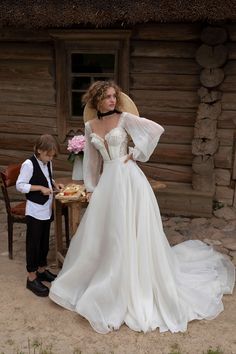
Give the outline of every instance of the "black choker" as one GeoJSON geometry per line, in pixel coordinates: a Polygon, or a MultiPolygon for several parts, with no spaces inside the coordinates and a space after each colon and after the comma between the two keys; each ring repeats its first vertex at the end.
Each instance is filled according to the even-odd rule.
{"type": "Polygon", "coordinates": [[[97,115],[98,119],[102,119],[100,118],[111,115],[115,113],[119,113],[117,114],[121,113],[121,112],[115,109],[104,113],[102,113],[99,111],[97,111],[97,115]]]}

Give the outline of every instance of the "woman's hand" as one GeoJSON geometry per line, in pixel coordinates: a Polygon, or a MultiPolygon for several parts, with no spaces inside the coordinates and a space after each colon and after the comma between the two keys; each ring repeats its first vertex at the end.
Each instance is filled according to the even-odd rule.
{"type": "Polygon", "coordinates": [[[130,160],[134,161],[133,155],[131,152],[131,155],[130,153],[124,161],[124,163],[126,163],[130,160]]]}
{"type": "Polygon", "coordinates": [[[86,198],[88,202],[90,201],[92,194],[92,192],[87,192],[86,194],[86,198]]]}

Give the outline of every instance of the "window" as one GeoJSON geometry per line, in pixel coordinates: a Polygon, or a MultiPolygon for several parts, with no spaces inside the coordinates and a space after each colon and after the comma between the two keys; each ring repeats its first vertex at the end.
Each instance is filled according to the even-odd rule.
{"type": "Polygon", "coordinates": [[[75,134],[83,130],[83,108],[81,102],[81,98],[91,83],[98,80],[114,79],[127,94],[129,87],[129,43],[130,31],[96,30],[98,31],[86,30],[82,31],[72,31],[52,32],[51,35],[55,38],[56,56],[56,68],[57,124],[59,140],[62,144],[71,133],[75,134]]]}

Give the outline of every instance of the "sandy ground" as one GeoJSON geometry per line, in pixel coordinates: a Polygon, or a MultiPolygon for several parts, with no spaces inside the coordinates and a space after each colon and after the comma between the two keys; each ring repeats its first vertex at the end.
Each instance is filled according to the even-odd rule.
{"type": "MultiPolygon", "coordinates": [[[[14,259],[9,261],[7,253],[7,236],[5,218],[0,203],[0,276],[1,284],[0,307],[0,354],[26,354],[30,353],[37,354],[115,354],[183,354],[188,353],[195,354],[206,353],[209,348],[215,349],[219,347],[225,354],[236,354],[236,291],[231,295],[224,296],[224,302],[225,310],[215,319],[211,321],[194,321],[188,324],[188,330],[184,333],[172,334],[168,332],[160,334],[158,330],[146,334],[134,332],[124,325],[119,330],[106,335],[100,335],[93,331],[88,322],[77,314],[66,310],[56,305],[48,298],[39,298],[25,288],[26,279],[25,262],[25,246],[24,225],[16,226],[15,230],[14,253],[14,259]]],[[[53,246],[49,258],[51,269],[57,271],[54,257],[53,246]]]]}

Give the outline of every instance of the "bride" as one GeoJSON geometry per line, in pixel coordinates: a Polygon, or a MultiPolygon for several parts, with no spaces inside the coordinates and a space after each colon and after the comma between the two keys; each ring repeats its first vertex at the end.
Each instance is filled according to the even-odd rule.
{"type": "Polygon", "coordinates": [[[65,308],[76,312],[87,319],[95,331],[104,334],[117,329],[124,323],[133,330],[147,332],[159,328],[160,332],[170,330],[171,332],[186,331],[188,322],[197,319],[213,319],[223,310],[222,295],[232,293],[235,281],[235,268],[227,257],[217,252],[199,240],[186,241],[171,248],[164,233],[158,205],[154,194],[144,174],[135,161],[147,161],[154,150],[164,129],[152,121],[138,117],[138,111],[133,101],[121,91],[113,81],[97,81],[91,85],[84,97],[85,108],[84,113],[86,145],[84,155],[84,182],[90,200],[89,205],[77,230],[71,241],[63,266],[56,279],[52,284],[49,295],[52,300],[65,308]],[[130,137],[135,145],[127,151],[130,137]]]}

